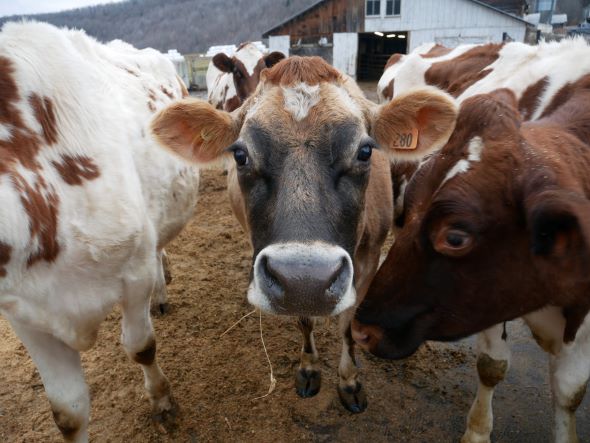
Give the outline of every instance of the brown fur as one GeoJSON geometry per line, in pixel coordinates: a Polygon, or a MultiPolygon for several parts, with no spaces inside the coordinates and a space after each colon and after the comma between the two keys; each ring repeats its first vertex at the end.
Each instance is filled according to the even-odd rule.
{"type": "Polygon", "coordinates": [[[215,109],[209,103],[194,99],[186,99],[170,106],[159,112],[152,122],[151,129],[156,138],[165,146],[182,157],[201,163],[211,162],[218,158],[224,149],[233,143],[239,135],[239,127],[229,114],[215,109]]]}
{"type": "Polygon", "coordinates": [[[427,84],[435,86],[446,91],[456,98],[460,95],[472,85],[492,72],[490,69],[484,69],[498,59],[498,56],[503,44],[488,44],[481,46],[477,46],[452,59],[435,63],[425,72],[425,80],[427,84]]]}
{"type": "Polygon", "coordinates": [[[528,120],[532,117],[536,110],[539,105],[539,100],[541,96],[544,92],[549,82],[548,77],[544,77],[537,82],[531,85],[524,91],[522,96],[519,102],[518,107],[523,119],[528,120]]]}
{"type": "Polygon", "coordinates": [[[173,99],[175,98],[174,93],[163,85],[162,86],[161,84],[160,89],[168,98],[173,99]]]}
{"type": "Polygon", "coordinates": [[[178,83],[181,90],[181,98],[185,98],[189,96],[190,95],[188,90],[184,83],[180,77],[181,76],[176,75],[176,78],[178,83]]]}
{"type": "Polygon", "coordinates": [[[8,263],[10,260],[12,249],[12,247],[2,242],[0,242],[0,278],[6,276],[7,272],[5,268],[5,267],[8,263]]]}
{"type": "Polygon", "coordinates": [[[72,185],[82,185],[84,180],[92,180],[97,178],[100,174],[99,168],[90,158],[83,156],[77,156],[61,155],[61,162],[55,161],[52,162],[53,165],[67,184],[72,185]]]}
{"type": "Polygon", "coordinates": [[[383,146],[394,152],[404,152],[395,148],[394,144],[401,134],[409,133],[415,128],[419,129],[418,144],[415,151],[409,151],[412,156],[425,154],[439,148],[447,141],[453,130],[457,113],[455,104],[445,94],[432,90],[422,90],[399,96],[383,107],[376,118],[374,124],[374,132],[376,140],[383,146]]]}
{"type": "Polygon", "coordinates": [[[391,66],[395,65],[396,64],[402,59],[404,55],[399,53],[395,53],[390,56],[385,65],[384,70],[386,70],[391,66]]]}
{"type": "Polygon", "coordinates": [[[44,137],[47,144],[51,145],[57,142],[57,124],[52,102],[48,97],[44,97],[43,99],[36,94],[33,94],[28,98],[36,118],[42,128],[44,137]]]}
{"type": "Polygon", "coordinates": [[[452,48],[448,48],[443,45],[439,44],[435,44],[428,52],[421,55],[422,58],[434,58],[441,57],[448,54],[449,53],[453,50],[452,48]]]}
{"type": "Polygon", "coordinates": [[[284,86],[291,86],[297,83],[303,82],[309,85],[316,85],[324,82],[333,83],[337,83],[342,81],[342,76],[340,72],[328,64],[319,57],[305,57],[293,56],[283,60],[265,72],[265,80],[272,84],[284,86]]]}
{"type": "Polygon", "coordinates": [[[392,79],[389,83],[387,87],[383,90],[383,94],[384,98],[390,101],[392,100],[394,93],[394,83],[395,79],[392,79]]]}
{"type": "Polygon", "coordinates": [[[154,362],[156,354],[156,343],[153,338],[143,350],[136,353],[133,358],[135,362],[145,366],[145,365],[149,366],[154,362]]]}

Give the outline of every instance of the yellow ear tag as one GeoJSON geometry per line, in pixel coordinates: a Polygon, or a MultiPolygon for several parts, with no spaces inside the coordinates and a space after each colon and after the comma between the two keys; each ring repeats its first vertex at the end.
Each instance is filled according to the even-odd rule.
{"type": "Polygon", "coordinates": [[[410,131],[402,133],[398,133],[394,139],[392,145],[393,149],[404,150],[415,150],[417,146],[418,141],[419,133],[418,129],[414,127],[410,131]]]}

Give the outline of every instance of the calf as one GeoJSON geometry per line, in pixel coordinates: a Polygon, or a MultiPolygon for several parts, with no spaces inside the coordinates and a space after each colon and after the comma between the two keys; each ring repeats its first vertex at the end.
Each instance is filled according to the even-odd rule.
{"type": "Polygon", "coordinates": [[[209,104],[196,100],[187,100],[171,106],[160,113],[153,123],[153,131],[163,144],[186,159],[198,163],[211,162],[228,153],[235,159],[228,176],[230,200],[235,214],[249,235],[253,249],[253,264],[248,295],[249,302],[267,312],[300,317],[298,324],[304,339],[300,365],[296,375],[296,391],[302,397],[314,396],[321,388],[317,352],[312,334],[315,316],[340,315],[340,328],[343,335],[343,348],[339,371],[340,380],[338,390],[342,404],[355,413],[366,408],[366,398],[358,377],[349,325],[353,306],[363,295],[378,265],[381,246],[391,225],[392,203],[388,160],[369,136],[377,106],[366,99],[354,82],[317,57],[291,57],[262,72],[257,90],[238,110],[231,114],[215,109],[209,104]]]}
{"type": "MultiPolygon", "coordinates": [[[[524,123],[515,94],[506,88],[465,100],[450,128],[456,128],[441,150],[431,154],[408,184],[403,218],[404,226],[359,308],[353,334],[356,340],[373,353],[388,358],[400,358],[413,353],[424,340],[455,340],[523,315],[540,346],[551,354],[550,372],[554,398],[555,438],[557,442],[576,442],[575,411],[583,398],[590,370],[590,186],[590,79],[588,74],[562,88],[545,109],[537,121],[524,123]]],[[[491,402],[494,386],[503,379],[509,363],[509,351],[504,338],[497,335],[491,340],[480,340],[477,366],[480,379],[477,397],[470,411],[463,442],[489,441],[492,428],[491,402]]],[[[437,112],[429,111],[429,120],[421,120],[425,90],[400,96],[394,101],[403,113],[394,122],[377,120],[378,141],[385,143],[393,134],[417,130],[419,134],[438,122],[437,112]]],[[[454,99],[447,97],[447,113],[455,109],[454,99]]],[[[425,155],[428,151],[417,148],[413,155],[425,155]]],[[[441,92],[430,91],[439,100],[441,92]]]]}
{"type": "Polygon", "coordinates": [[[121,303],[122,323],[121,341],[129,357],[142,366],[154,419],[168,421],[175,409],[168,381],[156,361],[156,343],[149,313],[150,297],[155,286],[163,288],[165,277],[160,258],[164,245],[177,235],[194,211],[199,172],[158,148],[146,125],[155,111],[187,93],[169,60],[152,49],[139,51],[119,41],[104,46],[80,31],[60,30],[46,23],[6,23],[0,35],[0,192],[3,209],[0,213],[0,313],[9,321],[39,370],[56,423],[66,440],[79,442],[88,440],[89,395],[78,353],[93,346],[100,324],[116,304],[121,303]]]}
{"type": "Polygon", "coordinates": [[[272,52],[265,55],[253,44],[248,42],[240,45],[234,55],[230,57],[223,53],[216,54],[210,62],[206,76],[208,95],[208,100],[214,107],[230,112],[236,109],[254,92],[259,81],[261,71],[265,68],[272,66],[285,57],[281,52],[272,52]]]}

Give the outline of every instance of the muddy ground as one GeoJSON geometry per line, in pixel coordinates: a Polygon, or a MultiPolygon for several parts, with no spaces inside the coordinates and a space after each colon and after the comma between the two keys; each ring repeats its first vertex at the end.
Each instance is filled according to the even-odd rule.
{"type": "MultiPolygon", "coordinates": [[[[475,359],[472,351],[473,338],[454,344],[427,343],[414,357],[398,362],[386,362],[361,353],[363,379],[369,399],[368,410],[353,416],[340,405],[336,389],[340,343],[335,320],[319,325],[316,331],[323,378],[322,390],[315,398],[305,399],[297,398],[293,383],[301,342],[294,320],[262,315],[263,334],[277,381],[276,391],[263,399],[254,399],[268,392],[269,368],[260,339],[259,318],[253,314],[221,338],[222,333],[250,309],[245,299],[251,256],[245,236],[231,213],[225,189],[225,177],[219,169],[203,172],[197,214],[181,235],[167,248],[172,266],[173,280],[169,287],[171,313],[154,319],[161,365],[170,379],[181,410],[176,429],[167,435],[157,434],[150,424],[148,401],[144,394],[140,367],[128,360],[119,341],[120,313],[114,311],[103,324],[95,347],[82,355],[92,400],[90,439],[97,442],[213,442],[222,441],[259,442],[324,441],[363,442],[458,442],[464,429],[464,421],[476,389],[475,359]]],[[[509,339],[514,345],[513,363],[508,378],[497,390],[495,401],[495,428],[492,441],[501,442],[537,443],[550,441],[552,416],[546,357],[536,346],[520,322],[514,322],[508,326],[509,339]]],[[[37,442],[60,441],[39,376],[25,350],[4,320],[0,318],[0,442],[37,442]]],[[[590,441],[590,399],[586,398],[577,415],[580,441],[590,441]]]]}

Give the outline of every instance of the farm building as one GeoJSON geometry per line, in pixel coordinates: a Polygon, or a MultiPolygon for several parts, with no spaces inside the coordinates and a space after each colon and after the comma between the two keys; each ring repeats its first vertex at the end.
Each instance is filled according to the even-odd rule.
{"type": "Polygon", "coordinates": [[[280,50],[288,54],[320,55],[340,69],[360,80],[371,80],[379,77],[388,58],[393,53],[407,53],[424,43],[433,41],[451,47],[464,43],[498,42],[507,39],[523,42],[529,25],[523,18],[513,14],[526,12],[526,2],[517,0],[510,1],[446,0],[320,0],[300,13],[268,30],[262,37],[268,37],[270,50],[280,50]]]}

